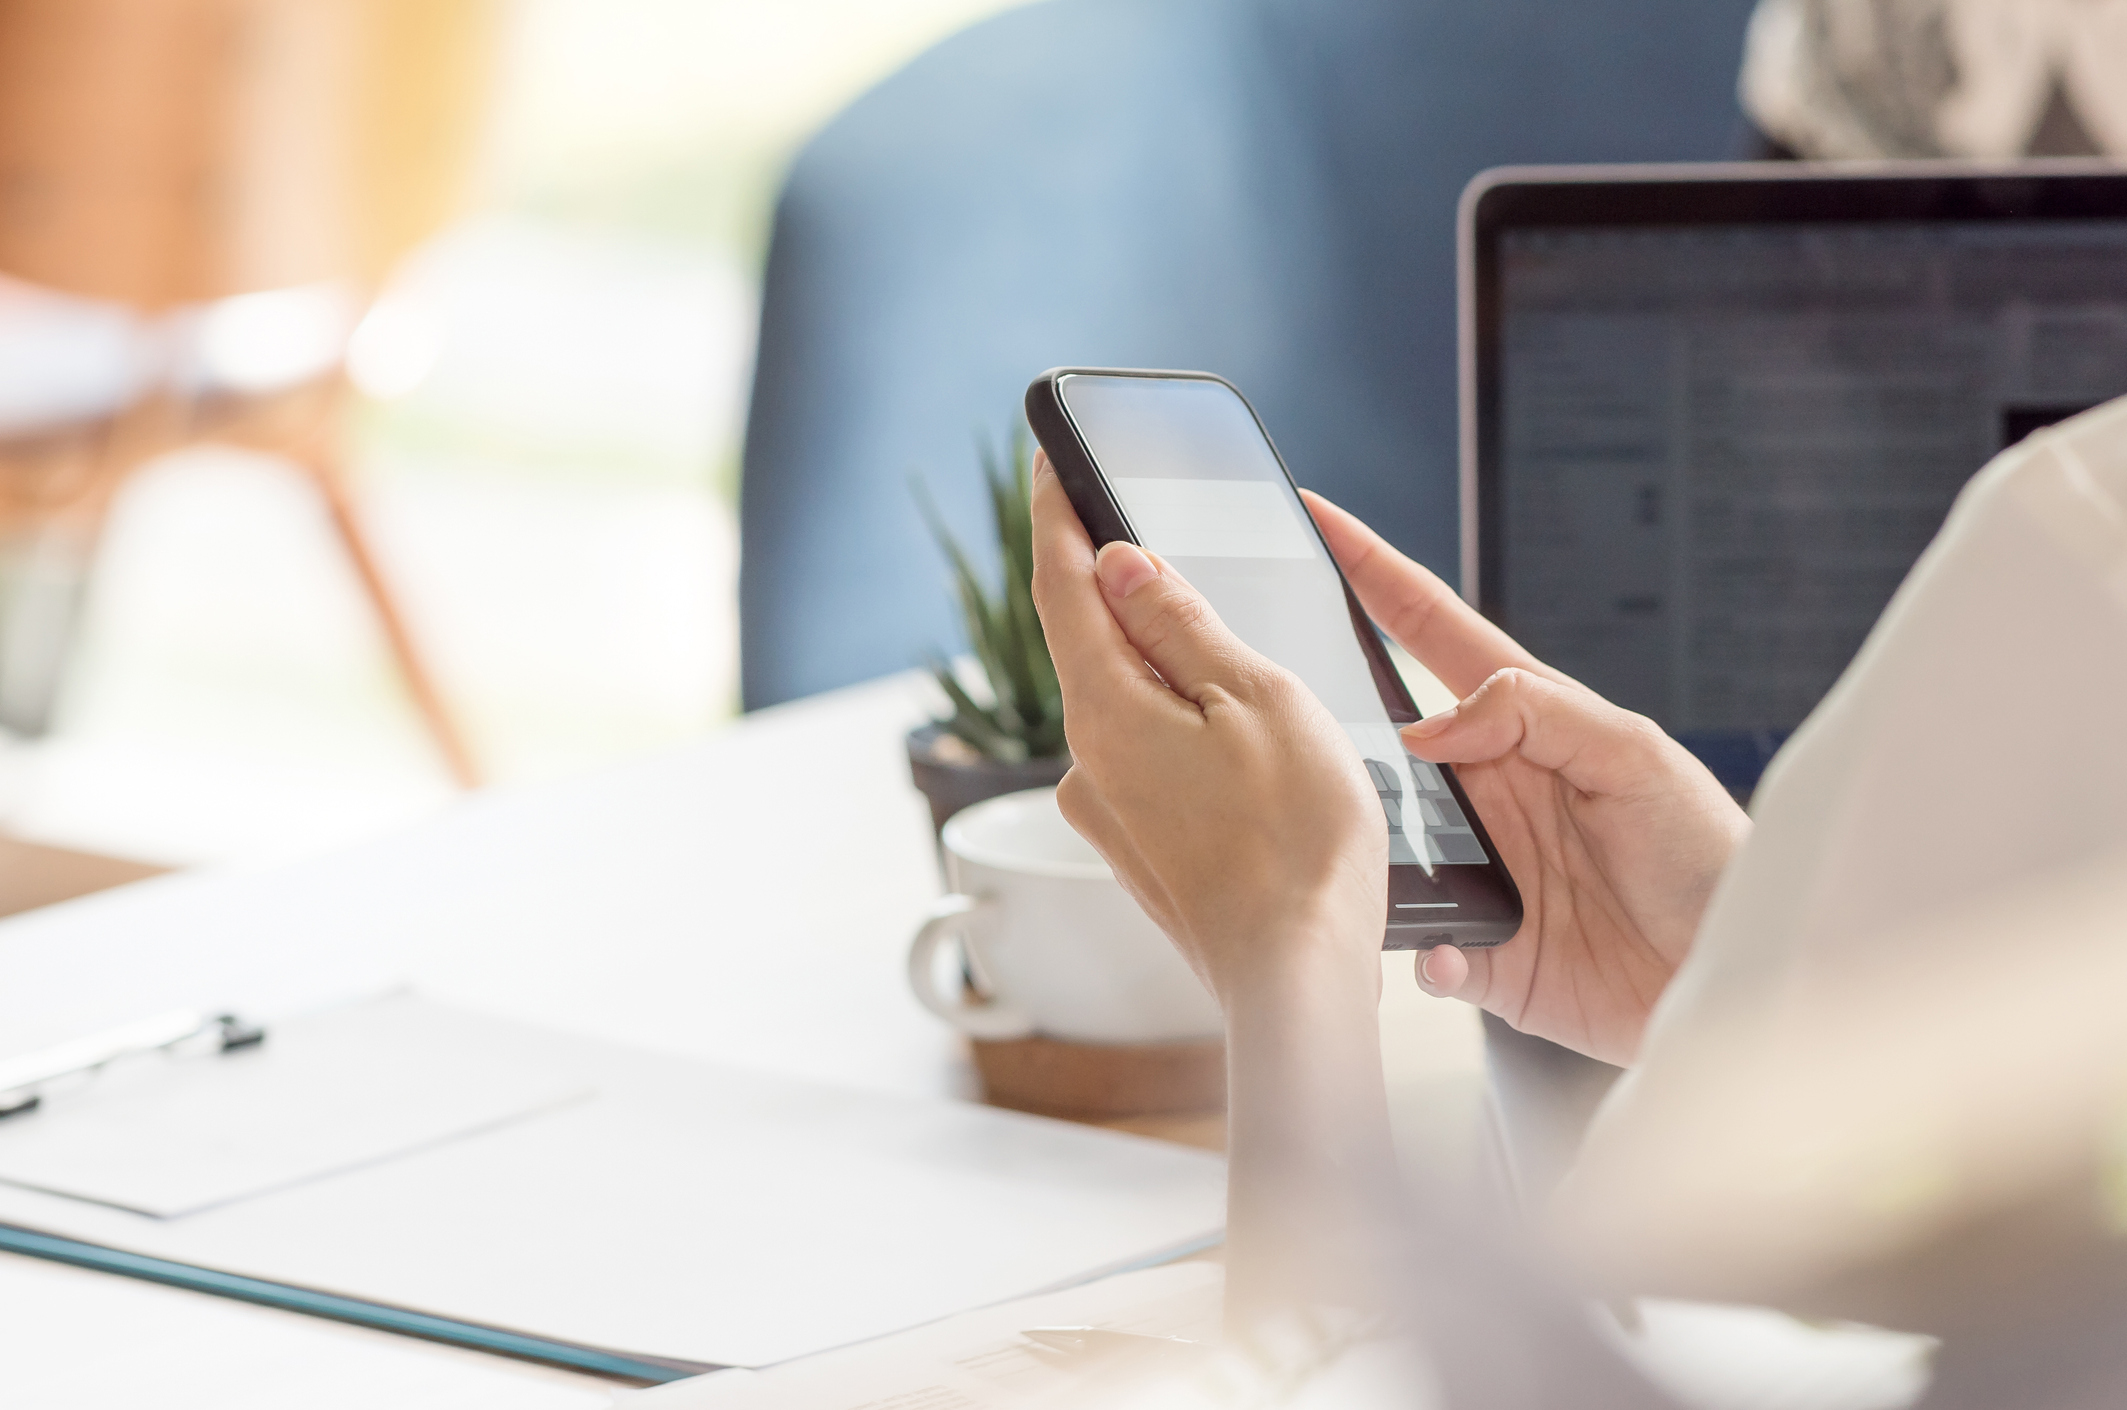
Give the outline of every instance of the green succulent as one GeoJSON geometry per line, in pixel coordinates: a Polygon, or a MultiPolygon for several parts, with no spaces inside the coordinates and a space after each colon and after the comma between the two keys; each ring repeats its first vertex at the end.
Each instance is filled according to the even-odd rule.
{"type": "Polygon", "coordinates": [[[994,590],[985,584],[957,539],[946,526],[922,478],[912,477],[912,489],[926,521],[948,563],[967,639],[987,683],[994,703],[982,704],[969,693],[942,654],[933,656],[929,669],[953,706],[953,714],[937,723],[988,759],[1011,763],[1062,756],[1066,751],[1060,686],[1033,601],[1033,552],[1031,518],[1032,446],[1024,429],[1014,431],[1007,456],[986,440],[977,442],[1001,558],[1001,579],[994,590]]]}

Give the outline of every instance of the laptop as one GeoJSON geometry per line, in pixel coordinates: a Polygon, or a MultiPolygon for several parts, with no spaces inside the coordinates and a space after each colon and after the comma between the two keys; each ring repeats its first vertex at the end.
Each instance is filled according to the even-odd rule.
{"type": "Polygon", "coordinates": [[[1653,717],[1741,795],[1841,673],[1968,479],[2006,445],[2127,391],[2127,169],[2066,161],[1987,168],[1938,163],[1841,168],[1804,165],[1502,169],[1478,177],[1462,206],[1463,592],[1535,654],[1622,705],[1653,717]]]}

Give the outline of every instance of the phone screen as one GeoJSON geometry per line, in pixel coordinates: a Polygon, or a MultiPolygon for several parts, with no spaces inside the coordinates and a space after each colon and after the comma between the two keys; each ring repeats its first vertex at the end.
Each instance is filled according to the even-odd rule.
{"type": "Polygon", "coordinates": [[[1493,886],[1448,884],[1457,872],[1494,866],[1481,835],[1442,770],[1405,752],[1357,637],[1342,577],[1247,402],[1222,382],[1202,378],[1073,374],[1058,378],[1058,396],[1139,543],[1155,551],[1198,588],[1236,636],[1304,681],[1351,737],[1379,794],[1389,826],[1392,870],[1410,884],[1391,884],[1391,925],[1494,919],[1502,909],[1493,886]]]}

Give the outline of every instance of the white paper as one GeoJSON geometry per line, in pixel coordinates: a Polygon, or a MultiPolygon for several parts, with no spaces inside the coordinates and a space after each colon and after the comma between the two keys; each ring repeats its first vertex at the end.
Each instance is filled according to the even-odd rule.
{"type": "Polygon", "coordinates": [[[166,1222],[0,1185],[0,1220],[603,1345],[703,1361],[767,1363],[874,1336],[1059,1283],[1209,1235],[1223,1222],[1223,1162],[1199,1151],[942,1100],[974,1086],[959,1038],[916,1003],[904,977],[908,937],[939,892],[935,842],[921,796],[909,786],[904,734],[930,712],[934,687],[911,673],[756,713],[702,743],[554,785],[482,791],[420,826],[344,853],[255,873],[182,873],[0,921],[0,1050],[19,1052],[170,1008],[233,1009],[269,1023],[407,975],[420,991],[476,1005],[462,1020],[498,1051],[585,1054],[597,1099],[404,1159],[166,1222]],[[856,848],[805,847],[827,793],[856,848]]]}
{"type": "Polygon", "coordinates": [[[355,1171],[167,1220],[0,1186],[0,1219],[104,1244],[601,1347],[716,1364],[761,1365],[863,1340],[1215,1239],[1223,1220],[1224,1164],[1217,1156],[1165,1143],[963,1103],[865,1094],[655,1056],[434,1005],[466,1042],[503,1063],[554,1064],[586,1074],[596,1097],[355,1171]]]}
{"type": "Polygon", "coordinates": [[[1114,1331],[1208,1342],[1219,1333],[1224,1269],[1198,1261],[1123,1275],[1071,1290],[987,1308],[872,1343],[798,1360],[765,1372],[719,1374],[625,1396],[622,1410],[853,1410],[884,1405],[979,1410],[1015,1405],[1071,1385],[1080,1373],[1041,1355],[1020,1332],[1035,1326],[1092,1326],[1114,1331]]]}
{"type": "Polygon", "coordinates": [[[402,996],[351,1004],[274,1026],[262,1045],[219,1055],[141,1056],[52,1094],[40,1108],[0,1121],[0,1180],[166,1219],[393,1158],[500,1126],[592,1095],[581,1069],[547,1056],[498,1052],[478,1042],[454,1015],[402,996]]]}

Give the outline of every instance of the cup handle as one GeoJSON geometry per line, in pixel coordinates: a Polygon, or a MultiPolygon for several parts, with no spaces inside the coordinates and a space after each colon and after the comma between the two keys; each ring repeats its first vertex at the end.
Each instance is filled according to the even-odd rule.
{"type": "Polygon", "coordinates": [[[985,996],[971,1002],[963,987],[952,995],[939,993],[936,958],[938,948],[949,940],[959,940],[964,950],[965,941],[961,933],[967,919],[990,904],[985,899],[954,893],[940,898],[915,934],[908,957],[908,977],[912,991],[926,1009],[974,1038],[994,1040],[1029,1037],[1036,1029],[1028,1016],[996,998],[985,996]]]}

